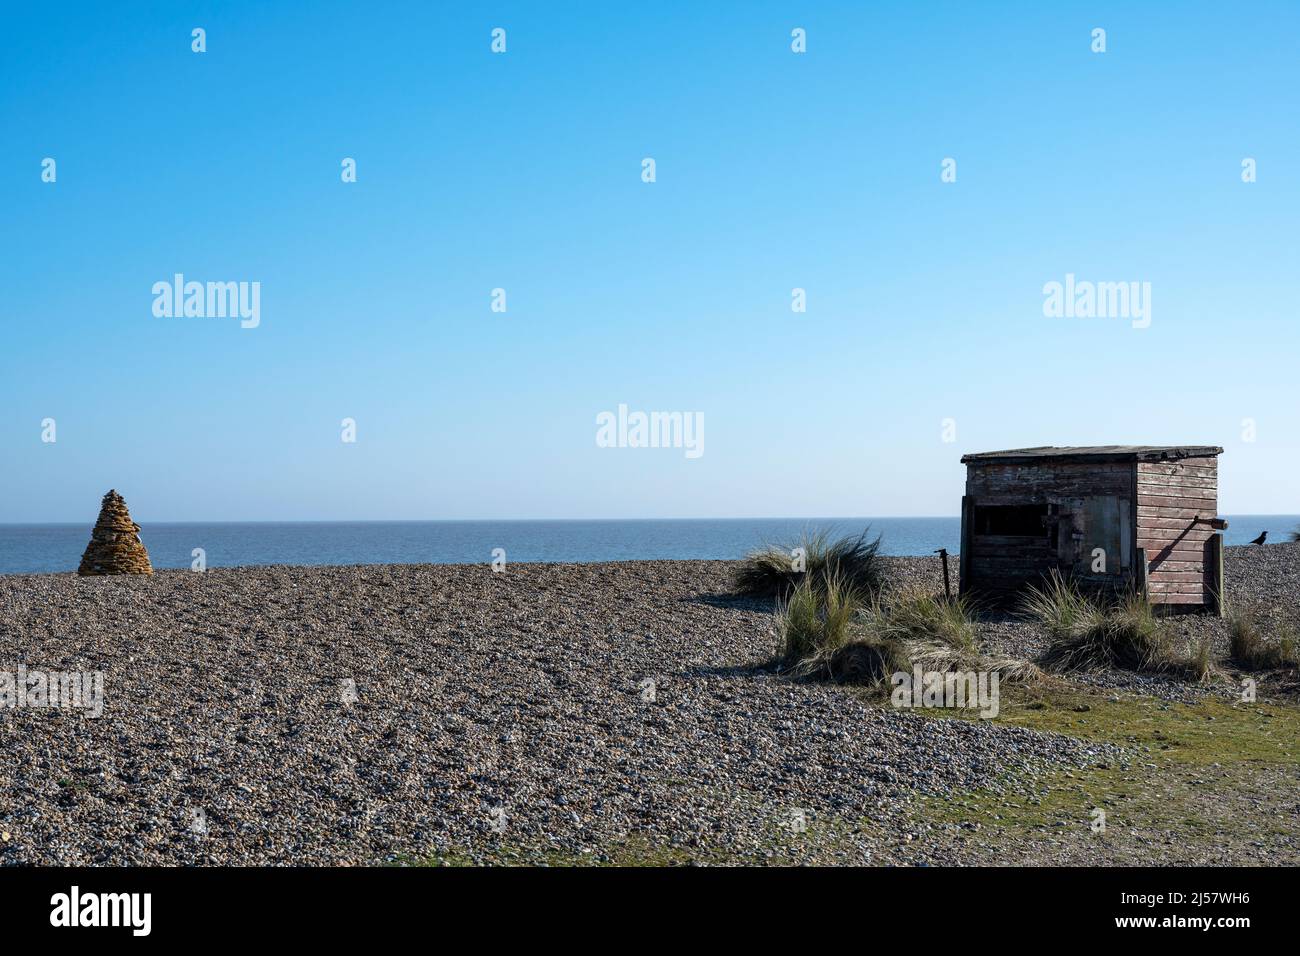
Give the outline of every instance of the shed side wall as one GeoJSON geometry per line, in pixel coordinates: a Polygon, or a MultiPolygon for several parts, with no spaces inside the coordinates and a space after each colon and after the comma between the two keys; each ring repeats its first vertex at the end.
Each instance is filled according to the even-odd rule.
{"type": "Polygon", "coordinates": [[[1207,586],[1206,544],[1215,532],[1208,524],[1195,522],[1198,516],[1205,519],[1217,517],[1217,457],[1183,459],[1175,462],[1138,462],[1137,470],[1137,547],[1146,549],[1149,566],[1150,599],[1156,604],[1210,604],[1212,597],[1207,586]]]}

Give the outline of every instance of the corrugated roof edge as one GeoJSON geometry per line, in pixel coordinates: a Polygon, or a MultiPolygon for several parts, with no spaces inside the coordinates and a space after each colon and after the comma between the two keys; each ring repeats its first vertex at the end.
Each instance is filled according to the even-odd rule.
{"type": "Polygon", "coordinates": [[[1023,462],[1073,459],[1097,461],[1148,461],[1179,460],[1183,458],[1217,456],[1225,450],[1219,446],[1197,445],[1131,446],[1111,446],[1050,446],[966,454],[962,456],[961,463],[1023,462]]]}

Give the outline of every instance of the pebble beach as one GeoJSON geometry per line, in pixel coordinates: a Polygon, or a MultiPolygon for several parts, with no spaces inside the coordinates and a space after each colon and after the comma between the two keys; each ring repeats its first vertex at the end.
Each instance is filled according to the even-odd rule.
{"type": "MultiPolygon", "coordinates": [[[[771,604],[730,596],[731,562],[662,561],[597,564],[512,564],[498,574],[486,565],[271,567],[158,572],[151,577],[0,576],[0,670],[104,671],[103,715],[21,708],[0,711],[0,864],[363,864],[415,862],[455,853],[470,862],[536,861],[550,854],[599,860],[611,845],[641,840],[740,862],[764,860],[800,821],[855,821],[835,842],[835,863],[926,862],[926,851],[900,815],[910,800],[937,793],[1030,786],[1045,771],[1128,762],[1124,749],[1054,733],[890,710],[839,686],[790,680],[762,667],[777,646],[771,604]]],[[[1257,602],[1294,619],[1300,545],[1228,549],[1231,601],[1257,602]]],[[[1008,652],[1031,653],[1037,640],[1028,625],[1007,621],[982,630],[985,640],[1008,652]]],[[[936,558],[892,558],[893,576],[942,589],[936,558]]],[[[1176,622],[1179,628],[1223,633],[1223,622],[1203,617],[1176,622]]]]}

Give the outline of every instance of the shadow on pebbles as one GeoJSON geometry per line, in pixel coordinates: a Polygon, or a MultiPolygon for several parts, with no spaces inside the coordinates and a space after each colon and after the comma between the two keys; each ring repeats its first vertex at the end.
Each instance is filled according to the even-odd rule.
{"type": "Polygon", "coordinates": [[[980,786],[1013,787],[1036,771],[1104,762],[1115,752],[1073,739],[973,721],[939,720],[866,706],[842,688],[790,682],[754,668],[775,647],[769,606],[725,597],[731,565],[721,562],[632,562],[594,565],[409,566],[163,571],[151,579],[0,575],[0,670],[103,671],[103,715],[27,708],[0,711],[0,864],[193,863],[374,863],[451,851],[481,860],[516,854],[602,855],[626,839],[739,861],[771,855],[803,815],[811,833],[847,820],[853,832],[836,840],[834,855],[845,862],[875,862],[902,838],[899,810],[911,795],[980,786]]]}

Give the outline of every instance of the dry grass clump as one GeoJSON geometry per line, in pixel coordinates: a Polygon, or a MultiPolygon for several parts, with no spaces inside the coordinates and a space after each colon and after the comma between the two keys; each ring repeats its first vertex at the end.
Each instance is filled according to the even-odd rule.
{"type": "Polygon", "coordinates": [[[810,577],[798,582],[778,610],[778,629],[782,644],[782,665],[796,676],[812,678],[829,677],[840,682],[871,686],[888,679],[891,674],[911,667],[905,648],[901,642],[870,633],[854,622],[863,610],[859,592],[833,572],[819,584],[810,577]]]}
{"type": "Polygon", "coordinates": [[[1102,608],[1079,591],[1075,584],[1053,570],[1042,586],[1030,588],[1020,605],[1023,615],[1040,624],[1053,639],[1067,639],[1094,631],[1103,626],[1104,612],[1102,608]]]}
{"type": "Polygon", "coordinates": [[[978,653],[974,614],[969,603],[961,599],[950,601],[913,587],[893,594],[886,600],[877,595],[864,604],[857,591],[833,574],[820,589],[809,578],[797,584],[778,611],[783,666],[799,676],[828,677],[840,682],[871,686],[886,682],[895,674],[920,666],[923,671],[997,671],[1005,681],[1027,681],[1041,676],[1037,666],[1025,661],[987,658],[978,653]]]}
{"type": "Polygon", "coordinates": [[[965,651],[943,643],[915,643],[910,646],[912,664],[921,668],[923,672],[996,672],[1003,683],[1017,683],[1036,682],[1042,678],[1042,671],[1034,662],[1008,657],[990,657],[971,651],[965,651]]]}
{"type": "Polygon", "coordinates": [[[1042,624],[1052,641],[1040,659],[1044,667],[1059,672],[1105,668],[1118,668],[1146,672],[1163,672],[1177,669],[1186,662],[1178,659],[1167,634],[1157,619],[1149,602],[1137,595],[1131,595],[1108,607],[1081,593],[1075,584],[1054,571],[1042,588],[1032,588],[1022,604],[1024,615],[1042,624]]]}
{"type": "Polygon", "coordinates": [[[975,653],[977,645],[973,607],[966,598],[959,598],[951,600],[932,594],[917,586],[910,586],[891,594],[886,603],[878,597],[867,610],[868,627],[878,636],[911,644],[935,644],[966,653],[975,653]]]}
{"type": "Polygon", "coordinates": [[[818,588],[810,577],[796,584],[778,610],[778,631],[783,647],[782,659],[787,665],[796,666],[804,662],[824,659],[842,647],[848,640],[850,622],[860,606],[856,592],[842,582],[837,575],[832,574],[818,588]]]}
{"type": "Polygon", "coordinates": [[[863,613],[864,627],[878,639],[895,641],[906,648],[912,664],[928,672],[976,671],[999,672],[1003,681],[1023,681],[1037,679],[1042,674],[1031,662],[1008,658],[990,658],[979,653],[976,632],[976,611],[971,602],[963,597],[949,599],[913,586],[892,593],[887,600],[877,599],[863,613]]]}
{"type": "Polygon", "coordinates": [[[910,671],[913,665],[904,646],[896,641],[880,641],[869,638],[850,640],[826,659],[826,672],[831,678],[840,683],[867,686],[873,686],[888,682],[895,673],[910,671]]]}
{"type": "Polygon", "coordinates": [[[1185,676],[1196,683],[1206,683],[1214,676],[1215,670],[1213,659],[1213,640],[1207,635],[1201,638],[1182,665],[1182,670],[1185,676]]]}
{"type": "Polygon", "coordinates": [[[756,597],[774,597],[785,600],[801,582],[808,581],[816,588],[823,588],[832,577],[864,599],[879,592],[885,577],[885,563],[880,553],[881,537],[868,540],[869,527],[859,535],[832,540],[825,530],[804,535],[799,546],[803,551],[803,570],[795,570],[796,563],[792,548],[770,545],[748,555],[742,562],[735,575],[733,585],[738,593],[756,597]]]}
{"type": "Polygon", "coordinates": [[[1291,669],[1300,666],[1300,643],[1293,627],[1284,624],[1280,629],[1276,641],[1269,641],[1258,627],[1253,614],[1249,611],[1233,611],[1229,616],[1230,653],[1234,662],[1244,669],[1253,671],[1291,669]]]}

